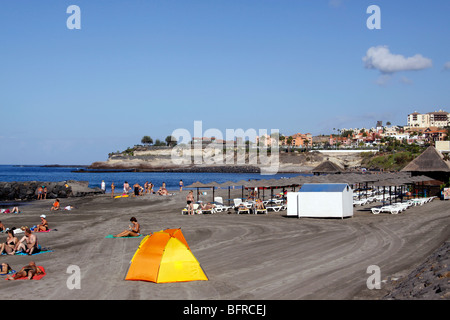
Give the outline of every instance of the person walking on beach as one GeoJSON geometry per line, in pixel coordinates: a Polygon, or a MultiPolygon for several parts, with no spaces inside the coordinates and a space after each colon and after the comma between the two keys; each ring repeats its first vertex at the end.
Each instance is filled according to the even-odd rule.
{"type": "Polygon", "coordinates": [[[112,182],[111,187],[111,197],[114,198],[114,193],[115,187],[114,182],[112,182]]]}
{"type": "Polygon", "coordinates": [[[105,194],[106,190],[106,185],[104,181],[105,180],[102,180],[101,185],[101,189],[105,194]]]}
{"type": "Polygon", "coordinates": [[[190,190],[186,198],[188,209],[188,215],[194,215],[194,209],[193,205],[194,201],[193,191],[191,190],[190,190]]]}

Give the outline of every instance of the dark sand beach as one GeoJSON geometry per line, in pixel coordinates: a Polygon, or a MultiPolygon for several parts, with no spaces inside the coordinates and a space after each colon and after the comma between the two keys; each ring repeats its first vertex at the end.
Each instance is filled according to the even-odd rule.
{"type": "MultiPolygon", "coordinates": [[[[35,201],[21,208],[22,214],[1,214],[0,219],[7,227],[31,226],[39,223],[40,214],[46,214],[50,227],[58,230],[47,233],[37,233],[39,241],[43,247],[49,247],[54,251],[33,256],[0,256],[1,262],[8,262],[16,271],[32,260],[46,268],[47,275],[39,281],[7,281],[0,277],[2,291],[6,290],[19,299],[106,300],[112,299],[129,300],[153,299],[176,300],[262,300],[331,299],[343,300],[360,299],[382,299],[393,287],[392,279],[404,278],[450,237],[450,213],[448,202],[436,200],[423,206],[413,207],[398,215],[384,214],[374,215],[365,207],[355,207],[353,218],[333,219],[288,218],[285,211],[259,215],[250,215],[221,212],[210,215],[185,216],[180,213],[185,204],[186,191],[172,196],[147,195],[135,198],[111,199],[109,195],[61,199],[61,206],[71,205],[76,208],[71,211],[49,212],[53,200],[35,201]],[[144,234],[167,228],[181,228],[187,241],[210,281],[160,284],[138,281],[124,281],[130,261],[142,238],[118,239],[106,239],[105,235],[118,233],[127,228],[131,216],[136,216],[144,234]],[[367,269],[372,264],[381,269],[381,289],[368,289],[366,283],[369,276],[367,269]],[[70,265],[79,266],[81,273],[80,289],[68,289],[67,282],[71,274],[67,272],[70,265]]],[[[7,235],[1,234],[2,243],[7,235]]],[[[241,194],[235,189],[236,196],[241,194]]],[[[204,195],[204,200],[211,201],[204,195]]]]}

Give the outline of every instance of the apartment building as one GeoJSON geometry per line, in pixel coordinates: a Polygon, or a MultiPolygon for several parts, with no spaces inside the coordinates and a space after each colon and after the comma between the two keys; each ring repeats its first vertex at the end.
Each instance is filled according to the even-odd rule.
{"type": "Polygon", "coordinates": [[[440,110],[438,111],[436,111],[423,114],[416,112],[408,115],[407,122],[407,126],[410,128],[419,127],[424,128],[431,127],[435,127],[442,128],[450,125],[450,113],[440,110]]]}

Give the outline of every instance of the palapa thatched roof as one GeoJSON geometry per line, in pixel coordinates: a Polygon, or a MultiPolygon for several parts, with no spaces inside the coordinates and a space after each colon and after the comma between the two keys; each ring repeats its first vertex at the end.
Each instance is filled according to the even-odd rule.
{"type": "Polygon", "coordinates": [[[345,171],[339,166],[333,162],[328,160],[326,160],[320,164],[312,170],[310,170],[314,173],[341,173],[345,171]]]}
{"type": "Polygon", "coordinates": [[[450,172],[450,165],[449,161],[444,161],[442,155],[433,146],[429,146],[423,153],[413,160],[400,171],[407,172],[450,172]]]}

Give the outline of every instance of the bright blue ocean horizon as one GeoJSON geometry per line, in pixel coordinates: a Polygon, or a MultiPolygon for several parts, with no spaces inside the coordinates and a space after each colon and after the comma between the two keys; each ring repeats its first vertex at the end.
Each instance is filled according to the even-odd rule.
{"type": "Polygon", "coordinates": [[[179,181],[183,179],[184,187],[198,181],[205,183],[213,182],[222,183],[229,181],[252,180],[288,178],[301,175],[297,173],[280,173],[273,175],[262,175],[258,173],[201,173],[197,172],[193,173],[179,172],[71,172],[80,169],[84,167],[58,167],[32,166],[28,165],[24,166],[16,165],[0,165],[0,181],[9,182],[37,181],[48,182],[54,182],[70,180],[83,181],[88,181],[91,188],[100,187],[103,179],[106,185],[106,192],[110,192],[111,183],[114,182],[116,190],[122,190],[123,184],[126,180],[131,186],[137,182],[143,186],[146,181],[153,183],[156,191],[164,181],[168,190],[179,190],[179,181]]]}

